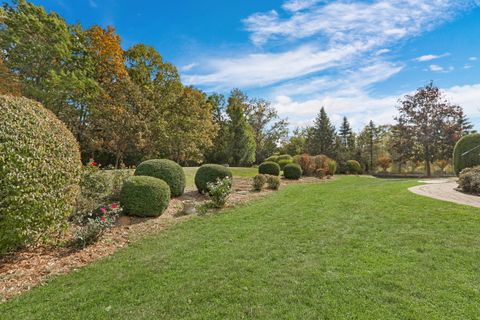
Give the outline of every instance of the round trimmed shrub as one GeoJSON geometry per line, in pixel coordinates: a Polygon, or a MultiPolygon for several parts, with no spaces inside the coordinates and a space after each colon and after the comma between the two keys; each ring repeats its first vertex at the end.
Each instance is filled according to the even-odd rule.
{"type": "Polygon", "coordinates": [[[160,179],[164,181],[169,185],[172,197],[182,196],[185,188],[186,180],[185,174],[183,169],[180,165],[173,161],[166,159],[153,159],[142,162],[136,169],[134,174],[137,176],[149,176],[154,177],[160,179]]]}
{"type": "Polygon", "coordinates": [[[278,161],[278,165],[279,165],[281,170],[283,170],[285,166],[291,163],[293,163],[293,160],[285,159],[281,160],[278,161]]]}
{"type": "Polygon", "coordinates": [[[287,154],[283,154],[285,155],[281,155],[277,156],[277,158],[275,162],[279,163],[280,161],[285,160],[290,160],[290,163],[293,162],[293,157],[287,154]]]}
{"type": "Polygon", "coordinates": [[[346,163],[348,173],[353,174],[362,174],[363,172],[362,168],[359,162],[355,160],[348,160],[346,163]]]}
{"type": "Polygon", "coordinates": [[[286,179],[299,180],[302,174],[302,170],[300,166],[300,165],[292,163],[286,165],[283,170],[284,176],[286,179]]]}
{"type": "Polygon", "coordinates": [[[462,156],[465,152],[469,151],[478,146],[480,146],[480,134],[476,133],[474,134],[470,134],[463,137],[457,142],[454,148],[453,157],[453,161],[454,171],[457,176],[463,169],[480,165],[480,148],[472,151],[462,156]]]}
{"type": "Polygon", "coordinates": [[[141,217],[153,217],[160,216],[168,206],[170,199],[170,188],[166,182],[160,179],[148,176],[132,176],[125,181],[120,192],[120,203],[126,214],[141,217]]]}
{"type": "Polygon", "coordinates": [[[269,161],[265,162],[263,162],[263,163],[259,165],[258,170],[259,174],[266,174],[270,175],[279,176],[281,169],[278,163],[269,161]]]}
{"type": "Polygon", "coordinates": [[[215,182],[219,179],[223,179],[226,177],[232,178],[232,172],[226,167],[221,165],[215,164],[203,164],[197,171],[195,175],[195,183],[197,190],[201,193],[208,193],[207,184],[210,182],[215,182]]]}
{"type": "Polygon", "coordinates": [[[278,156],[271,156],[266,159],[265,158],[265,162],[277,162],[278,160],[278,156]]]}
{"type": "Polygon", "coordinates": [[[1,116],[0,133],[0,255],[39,238],[62,230],[66,227],[67,217],[73,213],[76,200],[79,194],[79,186],[82,168],[78,143],[75,138],[63,123],[52,113],[37,102],[24,98],[5,96],[0,96],[0,112],[1,116]]]}

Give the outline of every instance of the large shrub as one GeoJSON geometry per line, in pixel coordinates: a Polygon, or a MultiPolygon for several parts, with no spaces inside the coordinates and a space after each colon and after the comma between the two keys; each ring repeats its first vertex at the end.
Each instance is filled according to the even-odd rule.
{"type": "Polygon", "coordinates": [[[362,168],[359,162],[355,160],[348,160],[346,163],[347,171],[348,173],[353,174],[362,174],[363,172],[362,168]]]}
{"type": "Polygon", "coordinates": [[[66,224],[66,219],[73,211],[76,199],[79,193],[79,186],[81,170],[79,147],[74,137],[62,122],[52,113],[36,102],[23,98],[0,96],[0,254],[4,253],[38,238],[61,230],[66,224]]]}
{"type": "Polygon", "coordinates": [[[285,178],[290,179],[297,180],[301,177],[302,173],[302,169],[301,169],[300,165],[292,163],[291,164],[287,164],[284,168],[283,171],[285,178]]]}
{"type": "Polygon", "coordinates": [[[215,164],[205,164],[200,167],[197,171],[195,175],[195,184],[197,188],[200,193],[207,193],[208,191],[207,185],[211,182],[215,182],[219,179],[222,179],[226,177],[232,178],[232,172],[226,167],[221,165],[215,164]]]}
{"type": "Polygon", "coordinates": [[[480,134],[476,133],[474,134],[470,134],[463,137],[456,143],[453,154],[453,162],[455,174],[458,175],[462,170],[466,168],[475,166],[480,165],[480,148],[472,151],[464,155],[465,152],[469,151],[478,146],[480,146],[480,134]]]}
{"type": "Polygon", "coordinates": [[[289,164],[293,163],[293,160],[289,159],[282,159],[277,162],[280,167],[280,168],[283,172],[284,167],[289,164]]]}
{"type": "Polygon", "coordinates": [[[182,195],[184,191],[186,182],[185,174],[183,168],[175,162],[167,159],[153,159],[142,162],[136,169],[134,174],[137,176],[149,176],[157,178],[165,181],[169,185],[172,197],[176,197],[182,195]]]}
{"type": "Polygon", "coordinates": [[[463,191],[468,193],[479,194],[480,194],[480,166],[474,166],[476,167],[467,168],[461,171],[458,181],[459,188],[463,191]]]}
{"type": "Polygon", "coordinates": [[[278,161],[278,157],[277,155],[273,155],[271,156],[266,159],[265,158],[265,162],[276,162],[278,161]]]}
{"type": "Polygon", "coordinates": [[[295,163],[297,163],[301,167],[303,174],[307,176],[311,176],[315,174],[316,167],[315,164],[313,157],[307,154],[301,154],[303,155],[296,156],[294,159],[295,163]]]}
{"type": "Polygon", "coordinates": [[[280,161],[285,160],[289,160],[291,164],[292,161],[293,163],[293,158],[292,156],[287,154],[285,154],[277,156],[277,158],[275,162],[279,163],[280,161]]]}
{"type": "Polygon", "coordinates": [[[328,163],[328,169],[327,173],[330,177],[331,176],[335,175],[337,168],[337,162],[334,160],[329,160],[328,163]]]}
{"type": "Polygon", "coordinates": [[[259,174],[265,174],[278,176],[280,173],[281,168],[280,167],[278,163],[267,161],[269,162],[264,162],[261,164],[260,164],[258,168],[259,174]]]}
{"type": "Polygon", "coordinates": [[[133,176],[126,180],[120,192],[120,201],[125,213],[136,216],[145,217],[153,217],[161,215],[168,206],[170,199],[170,188],[166,182],[160,179],[148,176],[133,176]]]}

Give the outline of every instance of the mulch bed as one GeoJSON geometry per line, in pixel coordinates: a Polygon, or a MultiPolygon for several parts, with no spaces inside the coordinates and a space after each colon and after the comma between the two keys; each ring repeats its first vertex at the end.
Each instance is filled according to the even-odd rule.
{"type": "MultiPolygon", "coordinates": [[[[36,286],[44,284],[51,277],[72,271],[112,254],[117,250],[126,246],[131,242],[147,235],[161,231],[175,224],[188,219],[193,216],[179,216],[178,214],[183,208],[183,201],[203,202],[209,199],[193,190],[187,190],[183,196],[171,200],[167,210],[158,218],[138,218],[123,216],[119,217],[116,226],[106,231],[98,242],[81,250],[65,246],[43,245],[31,246],[6,256],[0,259],[0,301],[5,301],[36,286]]],[[[227,207],[232,207],[269,194],[275,191],[265,189],[260,192],[251,191],[251,178],[234,178],[233,191],[227,203],[227,207]]],[[[281,186],[302,183],[316,183],[328,180],[321,180],[311,177],[306,177],[296,181],[282,179],[281,186]]],[[[65,243],[69,236],[59,240],[60,243],[65,243]]]]}

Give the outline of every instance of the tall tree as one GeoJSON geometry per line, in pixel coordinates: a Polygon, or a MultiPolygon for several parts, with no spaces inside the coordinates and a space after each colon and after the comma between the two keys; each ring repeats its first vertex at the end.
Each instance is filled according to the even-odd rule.
{"type": "Polygon", "coordinates": [[[163,139],[159,142],[163,155],[172,159],[177,162],[187,164],[189,160],[197,163],[201,162],[205,153],[213,144],[213,140],[217,133],[218,128],[212,118],[213,106],[209,103],[205,94],[197,89],[190,87],[186,87],[183,92],[174,104],[169,107],[168,112],[165,113],[166,129],[166,133],[163,139]]]}
{"type": "Polygon", "coordinates": [[[414,156],[414,143],[410,136],[407,126],[403,122],[403,120],[399,120],[395,125],[391,126],[389,139],[388,142],[388,150],[390,154],[393,161],[398,165],[398,169],[399,173],[401,173],[403,165],[414,156]]]}
{"type": "Polygon", "coordinates": [[[228,119],[226,113],[226,103],[225,98],[222,94],[214,93],[208,97],[208,103],[213,107],[212,115],[212,119],[218,128],[218,132],[213,141],[213,144],[205,154],[205,161],[210,163],[227,164],[229,161],[229,154],[228,146],[229,142],[227,138],[228,136],[228,119]]]}
{"type": "Polygon", "coordinates": [[[329,118],[323,106],[315,120],[313,127],[308,129],[307,149],[310,154],[322,154],[326,155],[330,157],[335,157],[336,140],[335,142],[336,134],[335,127],[331,123],[329,118]]]}
{"type": "Polygon", "coordinates": [[[347,117],[344,116],[339,131],[339,135],[341,142],[342,147],[343,147],[348,150],[353,150],[355,146],[355,138],[349,122],[348,121],[347,117]]]}
{"type": "Polygon", "coordinates": [[[229,118],[228,127],[229,155],[230,163],[235,166],[243,165],[249,165],[255,162],[255,154],[256,146],[253,131],[247,120],[246,115],[248,104],[248,97],[243,92],[238,89],[233,89],[228,100],[226,111],[229,118]]]}
{"type": "Polygon", "coordinates": [[[461,107],[452,104],[443,98],[441,91],[431,83],[423,87],[419,88],[414,95],[406,95],[398,107],[399,115],[396,119],[399,123],[401,122],[406,126],[412,140],[421,147],[420,160],[424,162],[427,176],[431,176],[431,163],[439,158],[437,157],[444,152],[439,152],[439,147],[444,148],[446,144],[452,146],[456,143],[450,138],[455,134],[461,136],[461,129],[459,122],[462,115],[462,111],[461,107]]]}
{"type": "Polygon", "coordinates": [[[247,111],[247,115],[248,121],[253,131],[256,147],[255,155],[257,163],[261,163],[268,157],[274,153],[279,147],[281,142],[288,136],[288,127],[287,129],[288,122],[284,119],[279,119],[277,111],[272,107],[268,101],[261,99],[253,99],[249,104],[247,111]]]}
{"type": "Polygon", "coordinates": [[[283,143],[279,151],[284,154],[297,155],[302,154],[306,152],[307,129],[303,128],[298,128],[298,127],[293,130],[293,134],[283,143]]]}

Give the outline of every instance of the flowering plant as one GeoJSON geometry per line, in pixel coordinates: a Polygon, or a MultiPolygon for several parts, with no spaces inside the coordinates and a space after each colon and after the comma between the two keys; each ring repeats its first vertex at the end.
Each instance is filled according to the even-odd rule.
{"type": "Polygon", "coordinates": [[[211,203],[213,207],[218,208],[222,208],[225,204],[229,195],[231,194],[232,180],[228,177],[222,178],[224,179],[219,179],[215,182],[211,182],[207,184],[208,193],[211,199],[211,203]]]}

